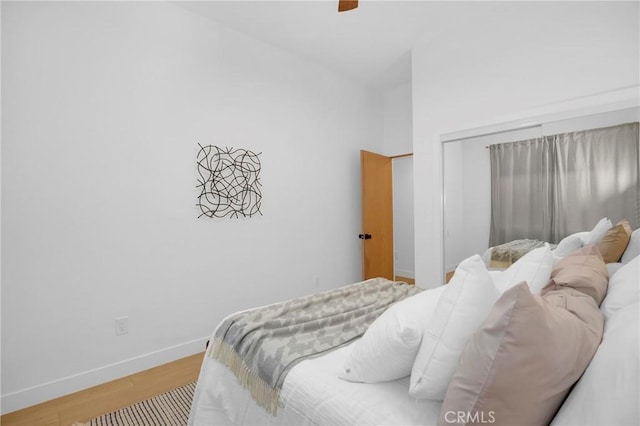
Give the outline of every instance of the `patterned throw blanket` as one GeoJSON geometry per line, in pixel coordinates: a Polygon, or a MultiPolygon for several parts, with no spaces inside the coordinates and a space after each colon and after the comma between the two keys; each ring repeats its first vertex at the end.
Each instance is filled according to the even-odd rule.
{"type": "Polygon", "coordinates": [[[223,321],[217,329],[207,354],[227,366],[237,377],[241,385],[249,390],[254,400],[275,416],[279,403],[280,392],[286,375],[295,364],[307,358],[319,355],[344,345],[361,336],[372,322],[392,304],[422,290],[417,287],[380,278],[370,280],[236,314],[223,321]]]}
{"type": "MultiPolygon", "coordinates": [[[[507,268],[531,250],[544,246],[546,243],[543,241],[532,239],[519,239],[496,246],[492,247],[489,267],[507,268]]],[[[555,248],[556,244],[550,244],[550,248],[555,248]]]]}

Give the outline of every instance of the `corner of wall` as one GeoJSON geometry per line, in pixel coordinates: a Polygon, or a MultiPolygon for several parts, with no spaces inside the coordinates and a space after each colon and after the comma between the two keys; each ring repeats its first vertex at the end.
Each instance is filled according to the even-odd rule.
{"type": "Polygon", "coordinates": [[[105,366],[45,383],[1,396],[0,404],[2,415],[25,408],[66,395],[136,373],[204,351],[208,337],[194,340],[105,366]]]}

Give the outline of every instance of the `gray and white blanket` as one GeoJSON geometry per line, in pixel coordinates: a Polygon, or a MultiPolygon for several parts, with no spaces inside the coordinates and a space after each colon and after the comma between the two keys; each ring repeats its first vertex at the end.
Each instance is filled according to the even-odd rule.
{"type": "MultiPolygon", "coordinates": [[[[518,239],[499,245],[490,248],[490,257],[488,266],[493,267],[499,267],[506,268],[518,260],[532,250],[543,246],[548,243],[540,240],[532,239],[518,239]]],[[[557,244],[549,244],[551,249],[555,248],[557,244]]]]}
{"type": "Polygon", "coordinates": [[[363,335],[370,324],[392,304],[422,290],[409,284],[390,281],[382,278],[376,278],[370,280],[236,314],[224,320],[216,330],[207,354],[226,365],[237,377],[241,385],[249,390],[254,400],[275,416],[279,403],[280,392],[286,375],[294,365],[307,358],[320,355],[344,345],[363,335]]]}

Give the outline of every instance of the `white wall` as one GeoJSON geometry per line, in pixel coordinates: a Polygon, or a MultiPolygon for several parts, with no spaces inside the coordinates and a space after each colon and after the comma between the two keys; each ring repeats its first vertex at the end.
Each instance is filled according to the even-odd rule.
{"type": "Polygon", "coordinates": [[[524,119],[532,115],[555,113],[561,115],[570,108],[592,108],[596,103],[627,101],[622,98],[631,96],[637,103],[637,87],[640,81],[638,2],[579,2],[479,3],[468,6],[468,15],[452,25],[454,31],[434,41],[421,43],[413,50],[412,59],[416,257],[416,282],[423,287],[434,287],[443,281],[442,154],[440,136],[446,133],[524,119]]]}
{"type": "Polygon", "coordinates": [[[413,198],[413,157],[401,157],[393,159],[392,163],[393,167],[393,220],[394,242],[394,267],[395,275],[403,277],[414,278],[415,273],[414,224],[414,220],[413,211],[414,207],[413,198]]]}
{"type": "Polygon", "coordinates": [[[384,91],[382,95],[383,101],[383,150],[382,154],[389,156],[401,155],[413,152],[412,100],[412,92],[411,83],[409,82],[384,91]]]}
{"type": "Polygon", "coordinates": [[[444,229],[443,233],[444,245],[443,254],[445,269],[445,273],[454,270],[459,259],[464,259],[464,244],[466,240],[465,234],[464,213],[464,193],[463,150],[463,142],[450,142],[443,145],[442,161],[443,175],[443,206],[445,219],[443,225],[444,229]]]}
{"type": "MultiPolygon", "coordinates": [[[[413,157],[408,157],[393,158],[393,215],[394,237],[394,262],[395,274],[410,278],[414,278],[414,261],[415,257],[414,242],[413,189],[413,157]]],[[[413,142],[411,87],[410,82],[387,90],[382,93],[383,105],[383,141],[384,149],[383,154],[390,156],[412,153],[413,142]]]]}
{"type": "Polygon", "coordinates": [[[2,410],[7,412],[203,350],[205,341],[221,318],[235,311],[357,281],[361,275],[359,154],[360,149],[382,151],[382,99],[342,77],[168,3],[74,2],[2,3],[2,410]],[[198,220],[195,159],[198,143],[243,148],[262,153],[263,216],[249,219],[198,220]],[[116,338],[114,318],[128,315],[130,333],[116,338]]]}

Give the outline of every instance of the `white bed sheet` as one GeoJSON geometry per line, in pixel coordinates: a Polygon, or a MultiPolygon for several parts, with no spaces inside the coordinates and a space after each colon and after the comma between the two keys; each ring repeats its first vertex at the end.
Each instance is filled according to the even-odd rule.
{"type": "Polygon", "coordinates": [[[418,400],[408,396],[409,378],[377,384],[351,383],[338,378],[338,372],[351,348],[347,346],[319,357],[303,361],[291,369],[284,383],[281,394],[281,400],[284,406],[278,410],[277,416],[272,416],[254,402],[247,391],[241,387],[232,373],[215,359],[205,357],[196,389],[190,415],[189,425],[202,426],[225,425],[411,425],[435,425],[442,401],[418,400]]]}

